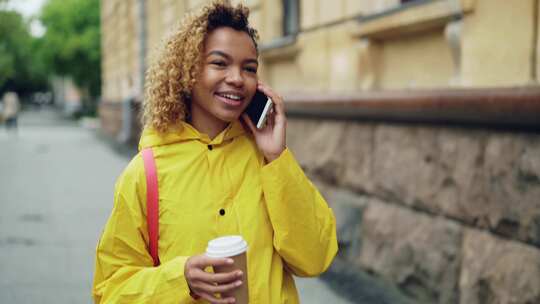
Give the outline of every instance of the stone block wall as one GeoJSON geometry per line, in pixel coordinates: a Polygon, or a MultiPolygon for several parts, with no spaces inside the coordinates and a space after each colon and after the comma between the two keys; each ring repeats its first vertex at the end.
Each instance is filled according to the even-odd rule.
{"type": "Polygon", "coordinates": [[[368,122],[317,120],[289,118],[287,140],[289,146],[303,167],[319,187],[336,214],[341,254],[338,256],[357,267],[393,283],[419,303],[521,303],[525,304],[540,303],[540,134],[473,128],[447,127],[440,125],[395,124],[368,122]]]}

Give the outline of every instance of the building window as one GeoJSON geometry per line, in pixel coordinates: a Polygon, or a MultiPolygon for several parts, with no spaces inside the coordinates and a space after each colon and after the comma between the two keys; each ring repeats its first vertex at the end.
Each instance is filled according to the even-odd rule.
{"type": "Polygon", "coordinates": [[[299,0],[283,0],[283,36],[287,36],[296,35],[299,30],[299,0]]]}

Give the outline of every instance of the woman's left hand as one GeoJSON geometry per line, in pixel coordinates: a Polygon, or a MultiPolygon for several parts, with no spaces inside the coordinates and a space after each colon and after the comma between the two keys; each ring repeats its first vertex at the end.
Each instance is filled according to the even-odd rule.
{"type": "Polygon", "coordinates": [[[286,120],[284,104],[282,97],[277,94],[270,88],[259,81],[257,88],[273,100],[273,111],[268,115],[266,125],[261,129],[257,129],[256,127],[246,114],[242,114],[242,118],[254,135],[257,146],[264,155],[268,163],[279,157],[286,147],[286,120]]]}

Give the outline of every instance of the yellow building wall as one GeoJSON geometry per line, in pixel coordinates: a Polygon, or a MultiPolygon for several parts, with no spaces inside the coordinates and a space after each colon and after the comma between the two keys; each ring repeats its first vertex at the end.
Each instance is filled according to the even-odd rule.
{"type": "Polygon", "coordinates": [[[301,30],[305,30],[308,28],[315,26],[318,22],[319,11],[317,2],[312,0],[300,0],[300,26],[301,30]]]}
{"type": "Polygon", "coordinates": [[[133,89],[136,79],[138,64],[137,60],[138,56],[138,51],[136,41],[136,25],[135,21],[136,9],[134,0],[125,1],[115,0],[109,1],[102,1],[102,25],[103,29],[102,44],[102,96],[105,100],[117,102],[128,96],[133,89]]]}
{"type": "Polygon", "coordinates": [[[282,22],[283,14],[281,5],[281,1],[269,0],[261,0],[262,2],[261,9],[261,26],[257,29],[260,33],[260,37],[262,42],[267,42],[280,37],[282,30],[282,22]]]}
{"type": "Polygon", "coordinates": [[[344,4],[345,9],[344,10],[344,16],[347,17],[351,17],[359,15],[362,11],[362,8],[361,1],[357,0],[346,0],[344,4]]]}
{"type": "Polygon", "coordinates": [[[318,0],[318,24],[325,23],[329,23],[343,18],[345,12],[344,8],[344,4],[345,4],[343,0],[330,1],[322,0],[318,0]]]}
{"type": "Polygon", "coordinates": [[[454,72],[452,58],[448,44],[442,31],[435,31],[417,35],[384,41],[381,47],[380,69],[376,72],[378,75],[378,83],[374,86],[379,89],[423,88],[444,87],[448,87],[454,72]]]}
{"type": "Polygon", "coordinates": [[[357,0],[357,2],[361,9],[361,11],[364,15],[368,15],[382,12],[392,8],[398,7],[400,4],[400,0],[375,0],[377,1],[369,0],[357,0]]]}
{"type": "Polygon", "coordinates": [[[461,28],[458,58],[453,58],[450,43],[445,34],[445,26],[396,37],[381,39],[353,39],[346,28],[351,16],[379,13],[399,6],[398,0],[320,1],[301,0],[301,30],[296,45],[300,49],[297,57],[265,62],[269,82],[278,89],[287,90],[293,87],[295,91],[346,91],[384,89],[459,87],[491,87],[537,84],[538,76],[533,80],[534,70],[540,71],[540,63],[534,59],[533,52],[540,58],[540,50],[533,48],[540,38],[540,34],[536,33],[538,39],[534,40],[535,7],[533,0],[516,1],[496,0],[454,0],[455,6],[461,6],[464,12],[461,28]],[[299,75],[287,75],[297,69],[299,75]]]}
{"type": "Polygon", "coordinates": [[[170,33],[176,29],[186,11],[186,7],[199,5],[193,1],[171,0],[154,0],[152,1],[146,1],[147,25],[147,67],[152,59],[154,54],[160,47],[164,40],[170,33]]]}
{"type": "MultiPolygon", "coordinates": [[[[540,11],[534,0],[440,0],[462,8],[464,13],[457,43],[458,57],[453,56],[451,44],[445,34],[445,24],[418,32],[384,38],[355,36],[351,28],[362,27],[354,17],[383,12],[400,6],[398,0],[300,0],[300,32],[293,44],[261,52],[260,77],[280,92],[341,92],[365,90],[415,88],[510,86],[536,84],[540,70],[540,54],[539,48],[540,33],[534,30],[540,11]]],[[[138,72],[137,0],[102,0],[103,46],[103,97],[109,100],[118,100],[125,97],[138,72]]],[[[210,1],[206,0],[146,0],[147,30],[147,54],[149,58],[168,32],[173,30],[185,12],[199,8],[210,1]]],[[[265,45],[280,38],[282,34],[283,14],[281,1],[271,0],[233,0],[247,4],[251,11],[250,22],[259,32],[261,38],[260,45],[265,45]]]]}
{"type": "Polygon", "coordinates": [[[358,89],[359,82],[358,82],[361,71],[359,68],[359,52],[357,47],[358,41],[352,37],[347,31],[348,27],[347,24],[336,26],[336,27],[328,31],[328,77],[328,91],[334,92],[347,91],[353,91],[358,89]]]}
{"type": "MultiPolygon", "coordinates": [[[[299,73],[297,76],[284,74],[285,71],[275,71],[274,73],[278,75],[282,74],[282,79],[289,78],[285,81],[289,83],[298,83],[297,88],[298,91],[325,91],[327,88],[328,78],[329,72],[327,62],[329,57],[328,52],[327,32],[323,30],[306,33],[298,37],[298,46],[300,50],[297,60],[292,63],[290,64],[296,64],[298,61],[299,73]]],[[[269,79],[272,85],[276,82],[269,79]]],[[[269,69],[275,68],[272,66],[267,68],[269,69]]]]}
{"type": "Polygon", "coordinates": [[[153,53],[156,51],[156,47],[159,43],[165,33],[163,31],[162,21],[161,14],[162,11],[161,0],[155,0],[153,1],[147,2],[146,7],[147,26],[146,30],[147,34],[147,42],[148,58],[152,58],[153,53]]]}
{"type": "Polygon", "coordinates": [[[534,0],[520,0],[516,1],[500,0],[477,0],[476,7],[474,13],[466,16],[464,20],[464,27],[462,51],[462,77],[463,85],[470,86],[511,86],[528,84],[532,81],[531,77],[533,68],[532,55],[534,42],[533,37],[534,0]]]}

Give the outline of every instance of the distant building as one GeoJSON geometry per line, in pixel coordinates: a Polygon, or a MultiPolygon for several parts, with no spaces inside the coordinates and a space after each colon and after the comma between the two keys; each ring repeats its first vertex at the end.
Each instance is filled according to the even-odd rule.
{"type": "Polygon", "coordinates": [[[82,100],[81,93],[79,89],[70,77],[66,77],[54,76],[51,80],[54,96],[54,104],[60,109],[65,116],[72,116],[78,113],[82,110],[82,100]]]}

